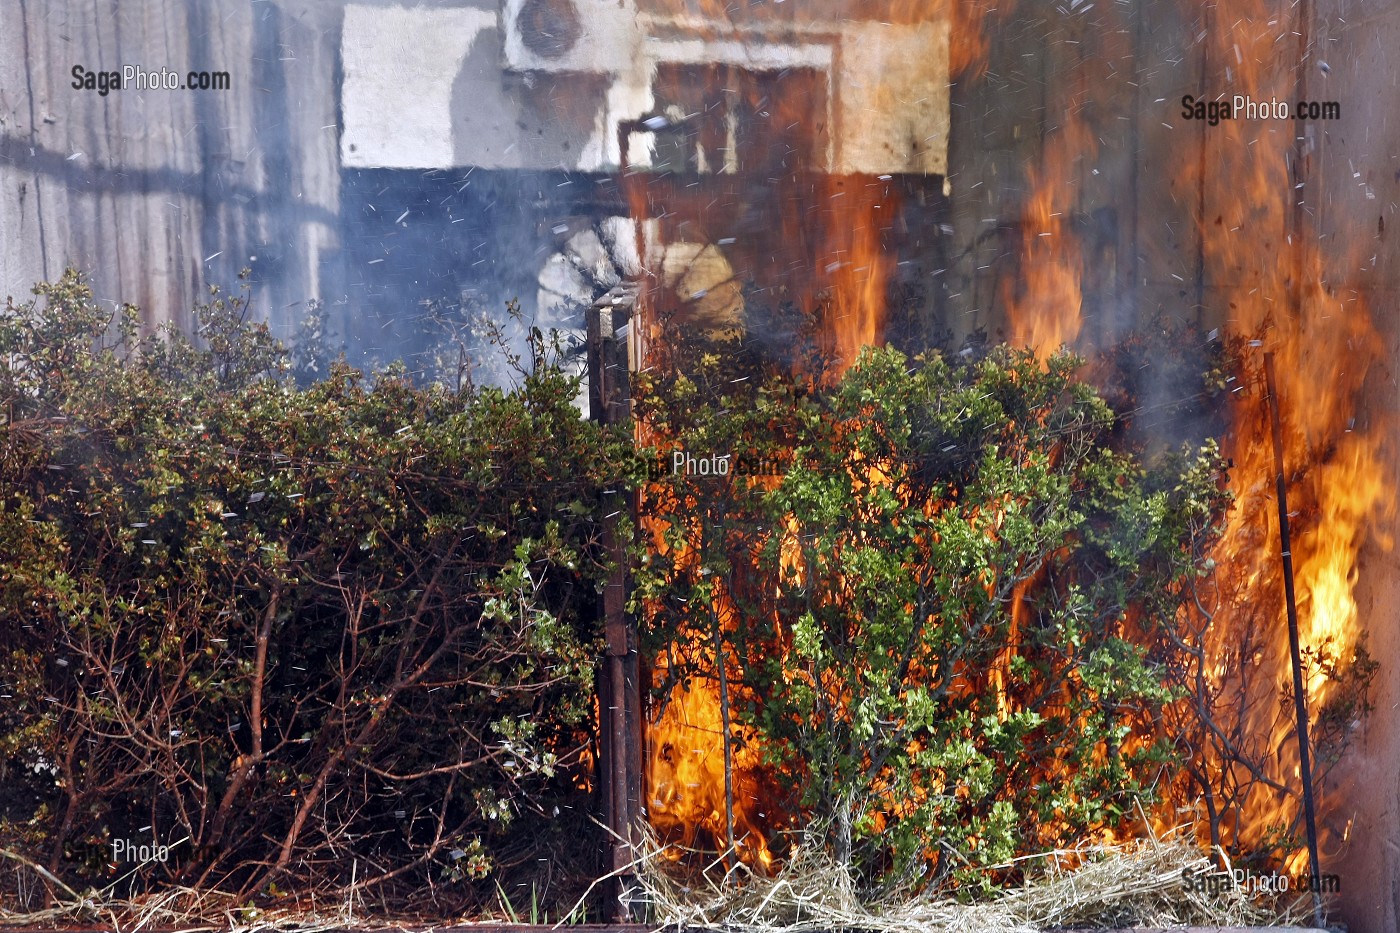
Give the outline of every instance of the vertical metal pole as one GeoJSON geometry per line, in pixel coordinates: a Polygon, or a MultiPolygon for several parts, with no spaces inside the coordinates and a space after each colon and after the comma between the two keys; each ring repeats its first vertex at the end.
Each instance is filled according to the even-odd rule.
{"type": "MultiPolygon", "coordinates": [[[[640,753],[634,725],[639,722],[640,699],[637,672],[637,641],[625,613],[626,549],[618,530],[620,512],[629,506],[623,490],[606,490],[601,497],[603,545],[614,566],[605,584],[602,603],[605,641],[605,657],[599,692],[602,759],[599,764],[604,793],[605,822],[612,834],[609,840],[609,872],[616,874],[614,921],[624,923],[632,920],[629,900],[636,839],[636,821],[640,813],[640,753]]],[[[626,415],[628,389],[627,358],[616,333],[617,317],[630,312],[623,297],[610,293],[587,310],[590,412],[592,419],[609,425],[626,415]],[[622,305],[612,300],[616,297],[623,298],[622,305]]]]}
{"type": "Polygon", "coordinates": [[[1264,352],[1264,363],[1272,433],[1284,585],[1293,683],[1294,702],[1307,841],[1309,855],[1315,926],[1323,927],[1323,916],[1320,890],[1321,878],[1309,744],[1305,688],[1302,669],[1299,630],[1292,557],[1283,452],[1283,441],[1272,352],[1264,352]]]}

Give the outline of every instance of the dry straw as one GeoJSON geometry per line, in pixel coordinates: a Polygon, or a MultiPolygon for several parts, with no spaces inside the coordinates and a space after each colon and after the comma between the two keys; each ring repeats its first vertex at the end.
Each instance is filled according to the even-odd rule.
{"type": "MultiPolygon", "coordinates": [[[[1214,872],[1217,866],[1179,831],[1162,838],[1150,837],[1119,845],[1091,845],[1018,860],[1017,864],[1031,879],[1025,885],[964,904],[947,898],[863,898],[848,871],[833,862],[819,845],[796,846],[777,876],[766,878],[730,870],[721,881],[708,874],[683,880],[676,874],[673,854],[651,838],[630,868],[637,875],[640,896],[654,925],[674,928],[753,933],[1033,933],[1054,928],[1205,925],[1239,926],[1289,923],[1310,911],[1310,901],[1295,910],[1291,903],[1253,901],[1244,890],[1223,884],[1214,890],[1198,890],[1184,875],[1214,872]]],[[[391,918],[366,916],[353,891],[309,909],[305,901],[282,909],[254,910],[225,894],[173,887],[135,902],[112,898],[112,890],[77,893],[34,862],[2,849],[0,859],[20,863],[62,890],[66,897],[48,910],[22,914],[0,909],[0,926],[46,926],[100,923],[112,930],[171,929],[236,933],[297,930],[306,933],[349,929],[400,928],[391,918]]]]}
{"type": "Polygon", "coordinates": [[[92,926],[124,933],[138,933],[145,930],[173,930],[183,933],[214,931],[221,933],[263,933],[267,931],[296,931],[300,933],[322,933],[353,928],[399,927],[381,920],[377,923],[366,922],[356,908],[355,890],[322,905],[302,901],[285,908],[259,909],[228,893],[173,886],[135,900],[115,896],[116,884],[79,893],[36,862],[18,853],[0,847],[0,865],[7,861],[17,864],[55,887],[61,895],[51,907],[36,911],[12,911],[0,906],[0,927],[87,928],[92,926]]]}
{"type": "Polygon", "coordinates": [[[731,871],[727,881],[679,879],[670,868],[675,862],[655,847],[638,865],[638,879],[655,922],[687,929],[789,933],[853,931],[869,933],[1032,933],[1055,928],[1204,925],[1239,926],[1290,923],[1295,913],[1289,904],[1256,902],[1242,889],[1222,884],[1215,890],[1197,890],[1185,875],[1215,872],[1217,868],[1181,831],[1162,838],[1149,837],[1118,845],[1091,845],[1018,860],[1018,865],[1032,878],[1022,886],[964,903],[945,897],[862,898],[848,871],[833,862],[819,846],[798,846],[776,877],[746,877],[737,883],[731,871]]]}

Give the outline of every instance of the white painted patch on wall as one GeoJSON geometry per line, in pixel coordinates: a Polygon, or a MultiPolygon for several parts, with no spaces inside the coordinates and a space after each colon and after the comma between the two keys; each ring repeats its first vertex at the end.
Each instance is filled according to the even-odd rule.
{"type": "MultiPolygon", "coordinates": [[[[526,6],[535,0],[501,0],[499,9],[346,6],[343,30],[343,165],[350,167],[616,170],[621,158],[617,127],[652,114],[655,103],[653,84],[659,65],[721,63],[758,73],[803,69],[824,75],[829,111],[812,118],[834,128],[824,160],[828,172],[946,174],[949,119],[949,21],[945,16],[914,24],[891,24],[853,18],[811,22],[779,34],[740,30],[701,18],[640,15],[631,0],[562,0],[546,5],[567,28],[560,32],[529,32],[540,25],[526,6]]],[[[629,137],[629,163],[636,168],[650,164],[654,138],[640,129],[629,137]]],[[[733,170],[718,161],[709,171],[733,170]]]]}
{"type": "Polygon", "coordinates": [[[946,174],[950,115],[949,62],[950,23],[945,19],[901,27],[877,22],[849,22],[842,24],[842,59],[836,85],[840,103],[839,150],[833,170],[839,173],[911,173],[946,174]]]}
{"type": "Polygon", "coordinates": [[[349,5],[345,9],[342,54],[344,80],[341,99],[346,118],[341,143],[341,162],[348,167],[427,168],[455,165],[454,129],[452,125],[452,99],[455,82],[470,49],[484,31],[499,27],[494,11],[477,9],[435,9],[349,5]]]}

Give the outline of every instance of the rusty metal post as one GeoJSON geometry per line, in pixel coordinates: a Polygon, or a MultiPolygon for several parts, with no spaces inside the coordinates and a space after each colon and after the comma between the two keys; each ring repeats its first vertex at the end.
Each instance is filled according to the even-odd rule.
{"type": "Polygon", "coordinates": [[[1309,852],[1315,926],[1323,927],[1321,895],[1321,870],[1318,847],[1304,679],[1302,670],[1299,628],[1293,568],[1283,452],[1283,441],[1272,352],[1264,352],[1264,364],[1271,423],[1284,583],[1299,758],[1307,842],[1309,852]]]}
{"type": "MultiPolygon", "coordinates": [[[[619,534],[619,520],[624,510],[630,510],[630,501],[623,489],[605,490],[601,502],[604,546],[614,566],[603,590],[602,609],[606,649],[604,665],[599,679],[600,745],[599,777],[603,793],[605,823],[611,832],[608,870],[615,874],[616,908],[613,919],[617,922],[631,921],[630,897],[634,887],[633,867],[641,805],[640,694],[637,634],[625,611],[627,585],[626,544],[619,534]]],[[[636,293],[622,285],[602,297],[588,310],[587,327],[590,417],[604,424],[618,423],[629,415],[629,371],[626,339],[618,332],[630,321],[636,293]]]]}

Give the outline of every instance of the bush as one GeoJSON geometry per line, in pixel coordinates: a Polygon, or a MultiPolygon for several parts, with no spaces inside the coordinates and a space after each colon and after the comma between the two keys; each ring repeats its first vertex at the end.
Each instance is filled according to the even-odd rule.
{"type": "Polygon", "coordinates": [[[503,877],[536,879],[540,901],[576,896],[560,879],[593,877],[602,843],[587,817],[598,628],[594,602],[606,570],[594,514],[600,491],[629,471],[630,439],[582,419],[572,403],[578,386],[552,365],[538,335],[514,390],[422,388],[390,373],[374,379],[339,365],[322,381],[300,389],[287,378],[286,354],[262,327],[244,323],[245,303],[216,294],[199,313],[199,346],[173,333],[140,340],[129,307],[113,323],[71,273],[28,304],[9,303],[0,319],[0,680],[7,698],[0,717],[0,779],[12,788],[3,826],[46,866],[74,886],[122,877],[133,892],[175,883],[242,893],[356,888],[402,906],[432,894],[441,909],[461,909],[503,877]],[[114,840],[169,846],[170,858],[135,873],[105,856],[114,840]]]}
{"type": "Polygon", "coordinates": [[[1115,415],[1092,389],[1073,378],[1080,361],[1063,355],[1040,364],[1032,355],[999,348],[980,358],[907,357],[894,350],[870,351],[831,389],[731,380],[715,355],[690,374],[645,382],[640,415],[664,470],[645,492],[643,520],[658,540],[639,588],[662,694],[722,677],[724,749],[762,747],[763,773],[735,775],[729,806],[743,811],[755,781],[792,789],[786,812],[868,886],[919,890],[946,882],[987,882],[986,866],[1105,834],[1136,815],[1181,768],[1161,727],[1162,711],[1179,698],[1176,626],[1187,582],[1200,570],[1226,501],[1214,444],[1145,461],[1113,444],[1115,415]],[[672,446],[696,457],[734,455],[730,476],[667,475],[672,446]],[[745,464],[780,464],[752,476],[745,464]]]}

